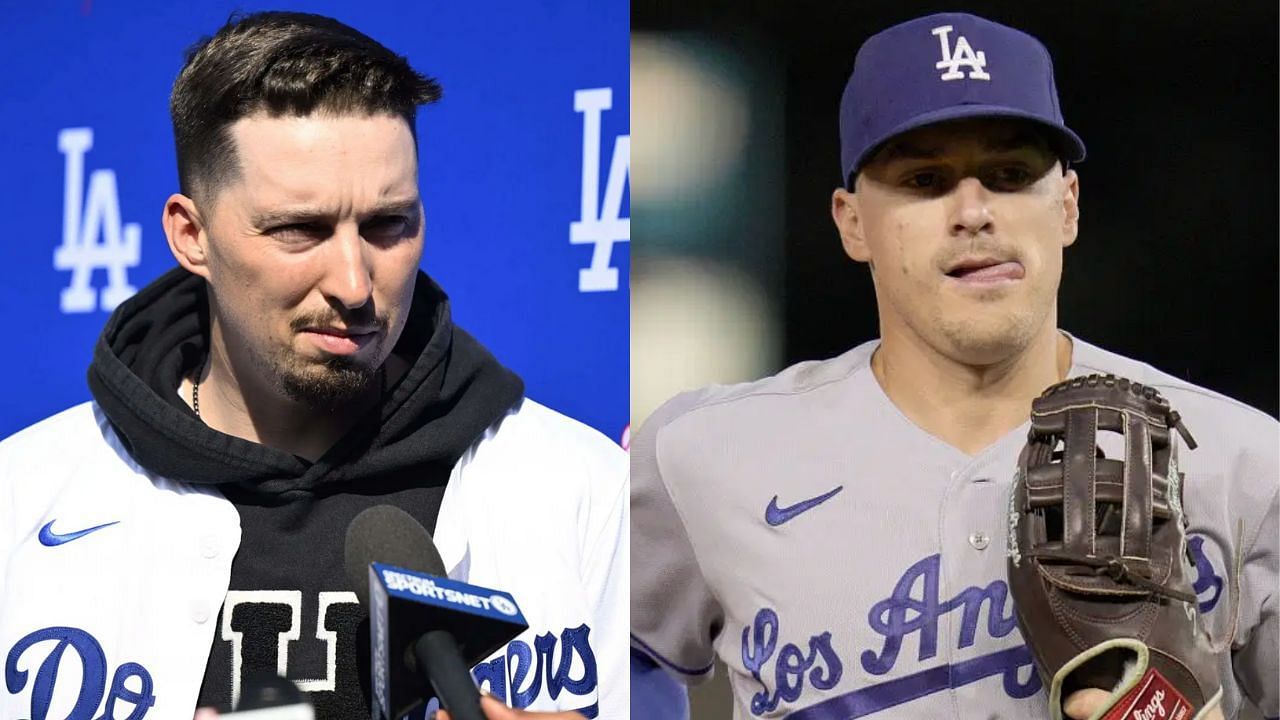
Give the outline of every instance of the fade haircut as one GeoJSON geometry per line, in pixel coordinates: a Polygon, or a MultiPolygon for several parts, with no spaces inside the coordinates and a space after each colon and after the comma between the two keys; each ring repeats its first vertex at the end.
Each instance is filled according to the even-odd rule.
{"type": "Polygon", "coordinates": [[[221,186],[237,177],[240,169],[229,127],[242,118],[265,112],[268,117],[307,116],[315,112],[349,115],[393,114],[405,119],[417,143],[415,125],[417,107],[438,100],[442,89],[436,81],[415,71],[406,60],[366,35],[331,18],[315,14],[275,11],[233,15],[214,35],[201,39],[187,51],[186,61],[173,86],[170,101],[181,193],[190,196],[212,197],[221,186]]]}

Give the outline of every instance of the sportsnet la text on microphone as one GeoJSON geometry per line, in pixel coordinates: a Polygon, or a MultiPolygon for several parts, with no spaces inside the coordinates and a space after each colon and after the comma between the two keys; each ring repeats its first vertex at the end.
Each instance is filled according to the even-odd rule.
{"type": "Polygon", "coordinates": [[[489,597],[483,597],[476,594],[439,586],[432,578],[408,574],[403,572],[382,568],[383,579],[389,590],[407,591],[424,598],[434,599],[486,610],[495,610],[511,617],[517,613],[515,605],[505,597],[496,594],[489,597]]]}

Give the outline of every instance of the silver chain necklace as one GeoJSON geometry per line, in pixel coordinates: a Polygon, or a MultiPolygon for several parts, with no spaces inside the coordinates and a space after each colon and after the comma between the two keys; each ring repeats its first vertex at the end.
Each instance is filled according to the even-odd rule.
{"type": "Polygon", "coordinates": [[[193,379],[192,399],[192,404],[194,412],[197,418],[200,419],[199,396],[199,382],[198,378],[193,379]]]}

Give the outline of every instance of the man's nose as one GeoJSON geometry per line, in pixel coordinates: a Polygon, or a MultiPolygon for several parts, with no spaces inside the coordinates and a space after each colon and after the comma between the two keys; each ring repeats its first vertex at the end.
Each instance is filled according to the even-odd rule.
{"type": "Polygon", "coordinates": [[[975,177],[970,176],[962,179],[953,190],[954,203],[952,229],[954,235],[974,235],[992,231],[993,218],[989,204],[991,197],[990,191],[975,177]]]}
{"type": "Polygon", "coordinates": [[[372,285],[371,270],[368,245],[361,236],[358,228],[354,226],[341,226],[328,240],[328,253],[321,290],[324,295],[342,304],[345,308],[354,309],[365,305],[371,298],[372,285]]]}

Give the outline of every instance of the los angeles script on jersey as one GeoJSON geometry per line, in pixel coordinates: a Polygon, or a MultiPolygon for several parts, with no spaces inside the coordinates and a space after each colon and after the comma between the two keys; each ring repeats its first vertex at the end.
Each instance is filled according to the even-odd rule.
{"type": "MultiPolygon", "coordinates": [[[[36,630],[19,639],[4,655],[5,690],[12,695],[30,691],[30,718],[48,719],[55,703],[67,720],[102,718],[144,720],[166,688],[158,687],[146,661],[108,647],[85,628],[49,627],[36,630]],[[66,673],[68,667],[84,670],[66,673]],[[78,681],[78,687],[65,686],[78,681]]],[[[358,692],[344,694],[335,690],[359,685],[353,657],[361,615],[357,607],[347,607],[346,597],[321,598],[318,625],[313,628],[296,627],[290,620],[306,616],[293,613],[289,598],[272,598],[267,602],[240,601],[226,624],[235,634],[233,655],[225,659],[233,665],[232,694],[236,693],[245,674],[264,665],[286,667],[286,675],[304,689],[321,714],[336,717],[367,717],[368,705],[358,692]],[[320,648],[320,662],[303,662],[308,652],[289,652],[289,646],[307,637],[320,648]]],[[[565,702],[589,718],[597,717],[597,666],[590,639],[591,628],[587,624],[534,635],[532,644],[521,639],[512,640],[498,656],[472,670],[479,686],[517,707],[528,707],[544,696],[555,700],[566,694],[582,702],[565,702]]],[[[214,656],[218,656],[220,642],[215,641],[214,656]]]]}
{"type": "MultiPolygon", "coordinates": [[[[742,662],[761,689],[751,697],[750,710],[756,717],[775,711],[781,703],[797,704],[808,690],[831,691],[852,676],[888,678],[902,660],[920,669],[879,682],[868,682],[848,692],[826,698],[787,715],[788,720],[845,720],[864,716],[956,687],[999,675],[1003,691],[1013,699],[1033,696],[1043,687],[1028,650],[1016,634],[1002,650],[965,657],[963,651],[980,643],[979,632],[991,639],[1005,638],[1016,631],[1016,617],[1005,580],[997,579],[984,586],[967,586],[948,599],[940,595],[941,554],[932,554],[909,566],[887,596],[870,607],[865,621],[879,638],[874,647],[855,647],[835,629],[822,632],[799,644],[782,640],[788,636],[783,617],[773,608],[758,609],[751,626],[743,628],[741,640],[742,662]],[[965,658],[951,664],[936,661],[942,643],[953,642],[954,651],[947,654],[965,658]],[[953,612],[959,617],[959,634],[952,639],[939,631],[953,612]]],[[[1208,613],[1216,606],[1223,581],[1202,550],[1203,538],[1193,538],[1189,545],[1198,577],[1194,584],[1201,612],[1208,613]]]]}

